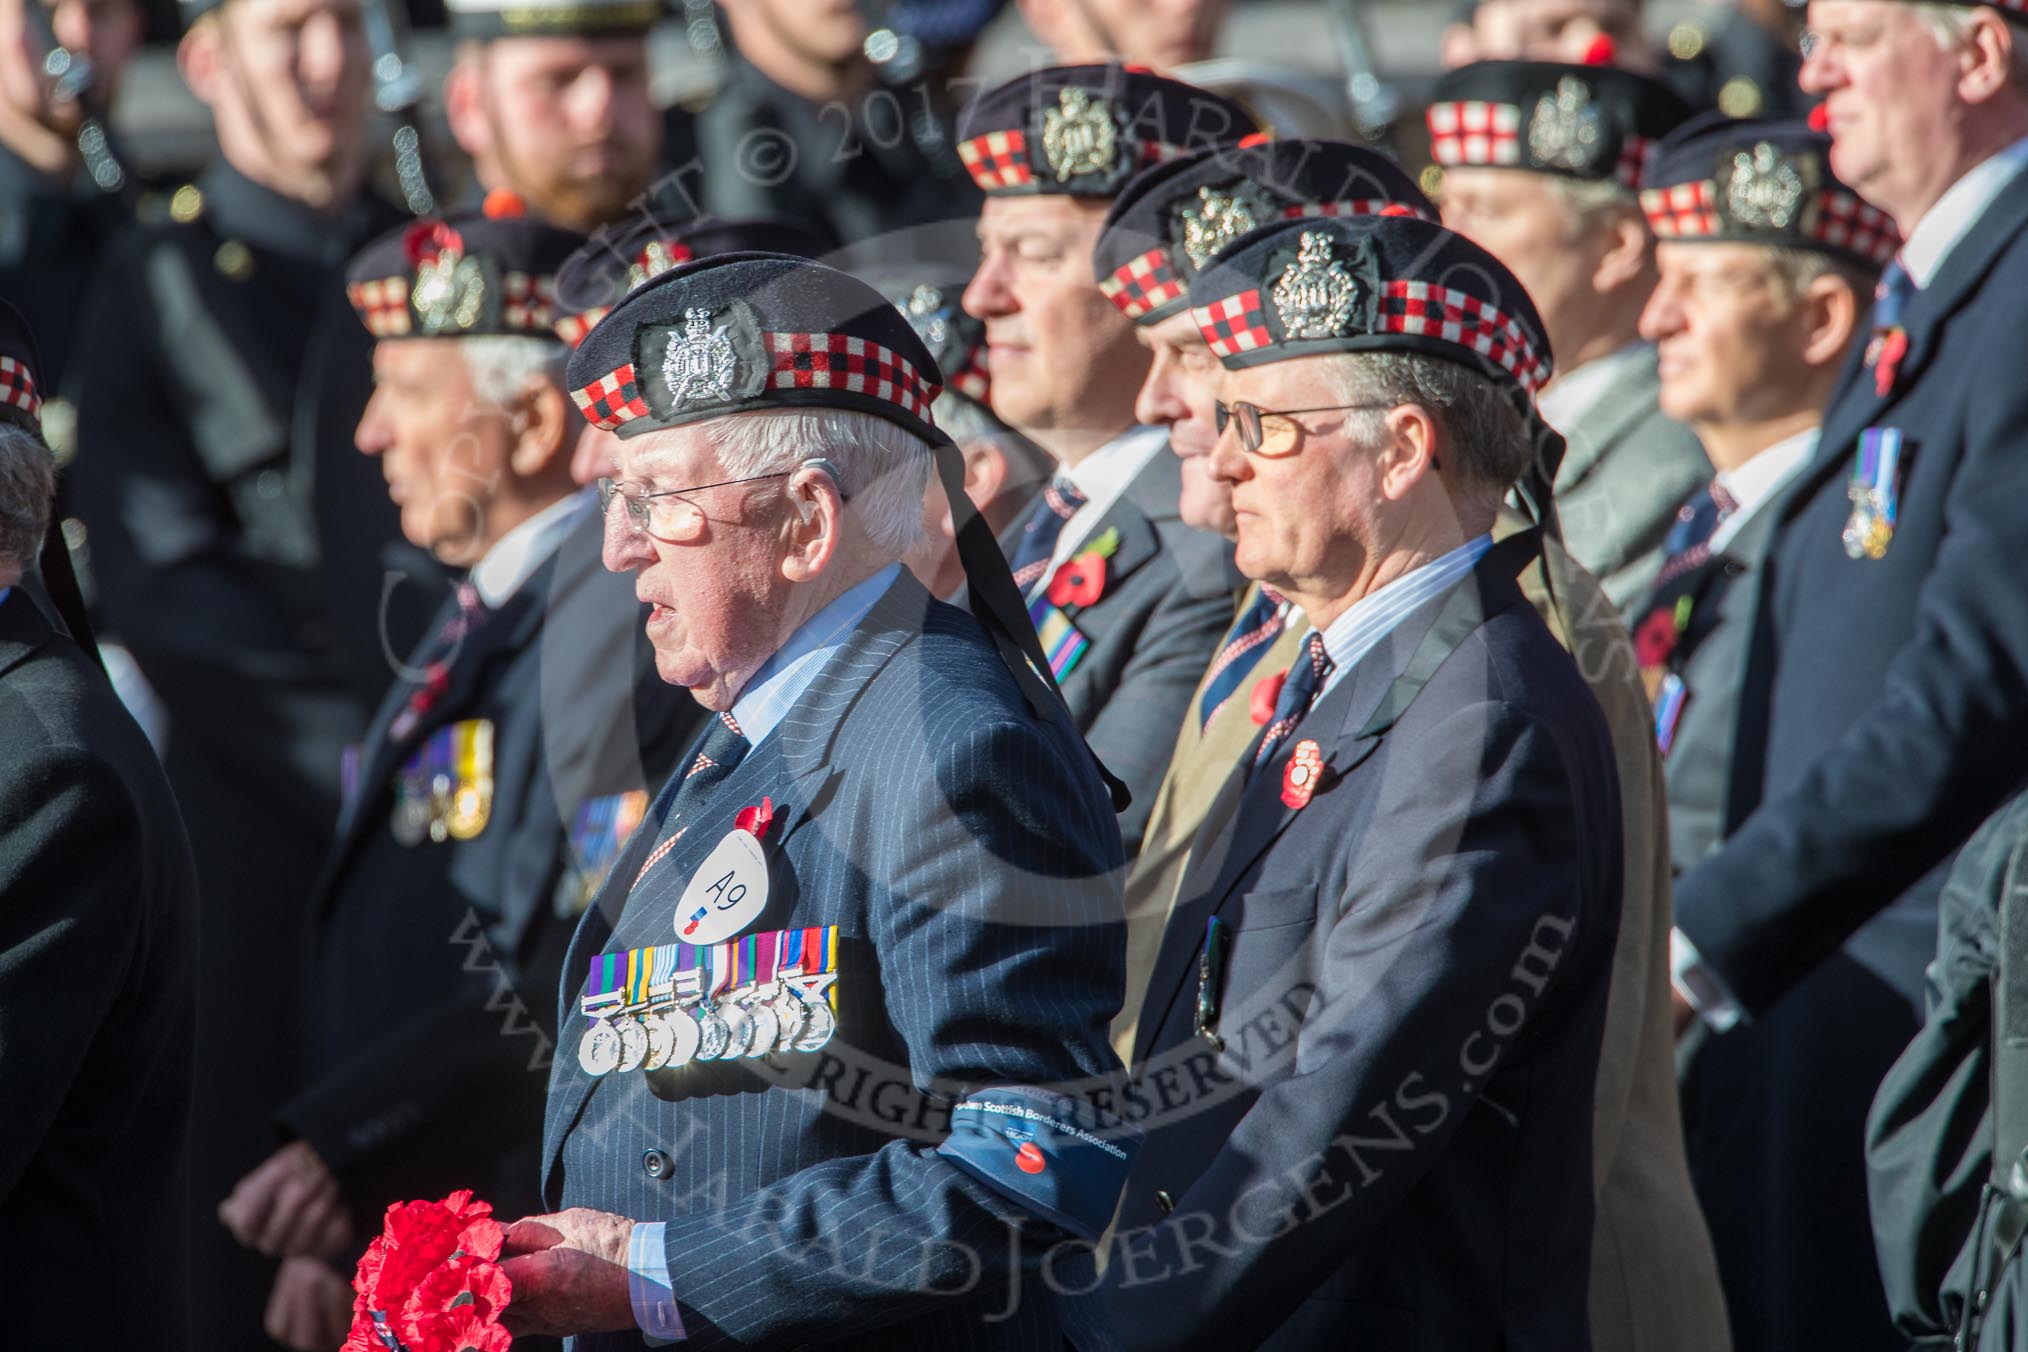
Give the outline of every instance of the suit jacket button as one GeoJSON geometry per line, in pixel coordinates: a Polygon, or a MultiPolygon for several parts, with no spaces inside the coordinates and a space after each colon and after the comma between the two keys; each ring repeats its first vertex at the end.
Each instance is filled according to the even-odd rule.
{"type": "Polygon", "coordinates": [[[649,1149],[643,1156],[644,1171],[649,1177],[659,1179],[669,1176],[673,1169],[672,1160],[660,1149],[649,1149]]]}
{"type": "Polygon", "coordinates": [[[1174,1212],[1175,1205],[1174,1200],[1170,1192],[1165,1189],[1157,1189],[1154,1194],[1154,1200],[1161,1213],[1166,1216],[1174,1212]]]}

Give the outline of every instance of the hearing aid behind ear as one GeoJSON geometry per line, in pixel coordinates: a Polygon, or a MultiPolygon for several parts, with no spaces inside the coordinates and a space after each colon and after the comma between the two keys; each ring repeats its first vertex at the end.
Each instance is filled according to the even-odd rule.
{"type": "MultiPolygon", "coordinates": [[[[807,467],[819,469],[832,479],[839,492],[841,501],[846,500],[841,474],[835,465],[830,460],[820,457],[812,457],[804,460],[798,468],[807,467]]],[[[807,502],[798,498],[795,504],[801,519],[806,525],[810,519],[811,510],[807,502]]]]}

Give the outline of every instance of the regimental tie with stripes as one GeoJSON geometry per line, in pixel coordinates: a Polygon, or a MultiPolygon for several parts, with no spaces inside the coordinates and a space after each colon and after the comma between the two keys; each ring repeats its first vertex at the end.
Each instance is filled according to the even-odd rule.
{"type": "Polygon", "coordinates": [[[1715,479],[1679,508],[1677,521],[1666,540],[1666,560],[1655,583],[1657,590],[1704,564],[1711,556],[1711,541],[1719,528],[1737,509],[1737,501],[1721,483],[1715,479]]]}
{"type": "Polygon", "coordinates": [[[1269,762],[1307,714],[1335,667],[1325,647],[1322,634],[1313,629],[1305,637],[1302,653],[1292,667],[1280,690],[1272,720],[1265,730],[1253,761],[1253,769],[1269,762]]]}
{"type": "Polygon", "coordinates": [[[1282,634],[1293,606],[1273,588],[1262,586],[1252,603],[1237,617],[1209,670],[1199,697],[1200,732],[1207,727],[1214,716],[1226,705],[1257,666],[1263,654],[1282,634]]]}
{"type": "Polygon", "coordinates": [[[1086,502],[1085,496],[1068,476],[1057,474],[1044,489],[1040,505],[1032,510],[1016,548],[1012,563],[1014,582],[1024,596],[1042,579],[1047,570],[1063,527],[1086,502]]]}
{"type": "MultiPolygon", "coordinates": [[[[657,819],[664,822],[680,821],[680,807],[729,776],[752,747],[731,712],[722,712],[709,721],[687,768],[664,792],[670,795],[667,807],[657,819]]],[[[644,860],[629,889],[637,888],[655,866],[665,858],[682,837],[688,826],[680,824],[674,832],[657,843],[644,860]]]]}

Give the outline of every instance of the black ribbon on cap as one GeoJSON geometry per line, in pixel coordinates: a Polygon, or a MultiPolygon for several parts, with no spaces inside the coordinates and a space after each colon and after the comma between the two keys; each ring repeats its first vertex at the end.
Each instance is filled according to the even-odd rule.
{"type": "Polygon", "coordinates": [[[80,588],[58,522],[53,518],[43,541],[40,558],[40,571],[44,587],[70,637],[104,670],[104,662],[97,645],[80,588]]]}
{"type": "Polygon", "coordinates": [[[965,491],[963,455],[948,437],[940,437],[932,446],[938,474],[951,508],[959,557],[966,573],[969,608],[996,644],[1002,659],[1038,716],[1060,719],[1087,751],[1110,795],[1115,813],[1124,811],[1132,802],[1128,786],[1111,773],[1070,721],[1068,709],[1040,647],[1038,636],[997,541],[965,491]]]}

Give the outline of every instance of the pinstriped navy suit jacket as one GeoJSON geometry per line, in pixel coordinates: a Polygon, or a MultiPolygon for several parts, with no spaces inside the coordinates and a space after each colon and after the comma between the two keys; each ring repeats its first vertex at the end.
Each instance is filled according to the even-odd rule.
{"type": "MultiPolygon", "coordinates": [[[[1109,1081],[1119,1070],[1106,1033],[1122,993],[1121,844],[1106,793],[1072,731],[1033,716],[980,626],[903,575],[841,646],[787,716],[709,795],[669,821],[666,790],[582,922],[564,969],[561,1048],[552,1077],[544,1153],[544,1201],[667,1222],[668,1267],[691,1347],[1106,1347],[1103,1308],[1093,1299],[1052,1295],[1035,1266],[1063,1235],[934,1154],[954,1099],[975,1086],[1109,1081]],[[600,952],[674,941],[675,906],[687,879],[747,805],[772,797],[769,900],[755,927],[839,926],[838,1035],[824,1052],[689,1066],[653,1090],[642,1072],[588,1078],[574,1055],[584,1022],[577,1008],[589,959],[600,952]],[[677,846],[628,894],[648,850],[680,830],[677,846]],[[643,1165],[650,1149],[668,1158],[655,1177],[643,1165]]],[[[1054,1265],[1058,1289],[1090,1288],[1090,1267],[1074,1259],[1054,1265]]],[[[580,1350],[641,1346],[633,1333],[579,1337],[580,1350]]]]}

